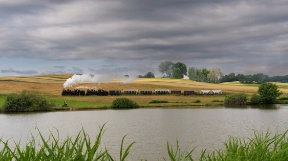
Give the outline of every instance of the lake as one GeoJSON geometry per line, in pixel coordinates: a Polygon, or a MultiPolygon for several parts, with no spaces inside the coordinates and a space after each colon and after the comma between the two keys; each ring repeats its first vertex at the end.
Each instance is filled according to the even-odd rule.
{"type": "Polygon", "coordinates": [[[127,134],[126,144],[133,141],[137,142],[132,149],[129,160],[139,160],[143,159],[152,160],[157,160],[167,155],[166,145],[167,141],[173,144],[178,140],[182,149],[191,149],[196,147],[195,153],[196,157],[200,154],[201,149],[206,148],[209,152],[214,149],[223,147],[223,142],[227,140],[229,136],[248,137],[253,136],[254,131],[261,131],[282,132],[288,129],[288,106],[284,105],[280,105],[278,109],[268,110],[259,109],[223,108],[170,109],[144,109],[122,110],[105,110],[83,111],[57,112],[18,114],[0,114],[0,138],[24,142],[28,140],[32,134],[37,134],[36,126],[44,135],[48,135],[50,131],[54,132],[58,129],[61,137],[71,136],[75,136],[83,127],[90,136],[94,137],[97,133],[99,129],[98,127],[106,123],[106,129],[102,143],[111,151],[114,156],[118,156],[120,148],[119,147],[122,137],[127,134]]]}

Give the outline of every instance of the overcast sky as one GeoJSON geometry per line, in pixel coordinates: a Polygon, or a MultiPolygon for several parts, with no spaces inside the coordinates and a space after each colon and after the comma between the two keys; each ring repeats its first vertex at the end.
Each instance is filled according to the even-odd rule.
{"type": "Polygon", "coordinates": [[[48,73],[131,73],[143,74],[148,71],[157,72],[159,63],[166,60],[185,62],[187,66],[206,67],[220,67],[224,73],[232,72],[249,74],[262,72],[271,75],[286,75],[288,64],[288,0],[282,0],[0,0],[0,17],[1,21],[0,32],[0,75],[28,75],[48,73]]]}

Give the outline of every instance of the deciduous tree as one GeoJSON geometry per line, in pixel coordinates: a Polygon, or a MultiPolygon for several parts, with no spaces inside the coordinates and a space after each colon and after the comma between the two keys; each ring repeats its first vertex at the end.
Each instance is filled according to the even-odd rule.
{"type": "Polygon", "coordinates": [[[270,83],[264,83],[260,85],[258,91],[258,95],[259,93],[260,99],[262,104],[271,104],[275,103],[277,96],[278,98],[281,94],[281,93],[278,88],[276,84],[270,83]]]}
{"type": "Polygon", "coordinates": [[[174,68],[176,68],[180,69],[182,76],[183,79],[184,75],[187,75],[187,68],[185,64],[181,62],[177,62],[174,66],[174,68]]]}
{"type": "Polygon", "coordinates": [[[183,77],[182,71],[178,68],[174,68],[173,71],[172,77],[178,79],[184,78],[183,77]]]}
{"type": "Polygon", "coordinates": [[[171,77],[173,72],[174,64],[173,62],[169,61],[163,61],[165,62],[161,62],[158,67],[160,72],[165,76],[163,77],[171,77]]]}

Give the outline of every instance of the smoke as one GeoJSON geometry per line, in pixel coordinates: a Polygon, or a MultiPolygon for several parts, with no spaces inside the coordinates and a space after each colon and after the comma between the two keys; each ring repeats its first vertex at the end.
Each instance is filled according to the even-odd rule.
{"type": "Polygon", "coordinates": [[[116,79],[123,83],[127,83],[131,82],[136,79],[138,78],[134,76],[124,75],[120,76],[114,75],[115,76],[111,75],[87,74],[80,75],[74,74],[72,77],[67,79],[63,85],[64,88],[72,87],[80,83],[99,83],[97,84],[108,82],[114,79],[116,79]]]}
{"type": "Polygon", "coordinates": [[[63,85],[64,88],[71,87],[79,83],[90,82],[96,82],[94,83],[98,82],[98,79],[96,75],[92,75],[88,74],[78,75],[74,74],[72,77],[67,79],[63,85]]]}

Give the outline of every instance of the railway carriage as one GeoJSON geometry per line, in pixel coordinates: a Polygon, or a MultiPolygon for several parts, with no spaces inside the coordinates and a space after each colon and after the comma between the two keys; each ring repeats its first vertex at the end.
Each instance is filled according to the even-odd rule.
{"type": "Polygon", "coordinates": [[[109,90],[109,95],[114,96],[121,95],[122,94],[121,90],[109,90]]]}
{"type": "Polygon", "coordinates": [[[210,90],[200,90],[200,94],[205,95],[212,94],[212,91],[210,90]]]}
{"type": "Polygon", "coordinates": [[[132,89],[127,89],[123,90],[123,93],[126,95],[137,95],[138,94],[138,90],[132,89]]]}
{"type": "Polygon", "coordinates": [[[213,95],[214,94],[218,94],[219,95],[223,94],[222,91],[223,90],[212,90],[213,95]]]}
{"type": "Polygon", "coordinates": [[[171,92],[167,89],[156,89],[155,92],[155,94],[160,95],[165,95],[170,93],[171,92]]]}
{"type": "Polygon", "coordinates": [[[142,95],[152,95],[153,93],[153,91],[151,90],[141,90],[138,92],[142,95]]]}
{"type": "Polygon", "coordinates": [[[196,93],[192,90],[184,90],[183,94],[184,92],[184,96],[192,95],[196,93]]]}

